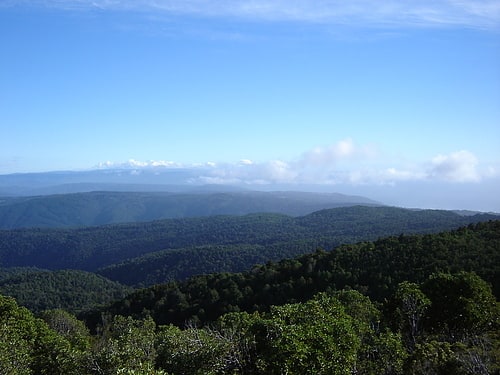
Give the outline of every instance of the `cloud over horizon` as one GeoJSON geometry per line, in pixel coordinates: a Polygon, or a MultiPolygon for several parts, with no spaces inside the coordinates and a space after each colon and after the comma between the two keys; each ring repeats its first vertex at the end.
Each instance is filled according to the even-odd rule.
{"type": "Polygon", "coordinates": [[[481,176],[477,168],[478,164],[478,160],[476,156],[470,152],[465,150],[461,150],[447,155],[438,155],[431,160],[432,167],[429,173],[430,178],[435,177],[449,181],[456,182],[477,182],[481,180],[481,176]]]}
{"type": "Polygon", "coordinates": [[[39,6],[64,9],[81,10],[96,9],[114,11],[135,11],[157,15],[180,15],[213,18],[236,18],[257,21],[284,21],[353,26],[357,27],[404,26],[426,27],[431,26],[462,26],[474,28],[498,28],[500,20],[500,2],[493,0],[468,1],[464,0],[382,0],[378,1],[366,0],[343,1],[339,0],[299,0],[291,2],[284,0],[255,0],[251,1],[237,0],[113,0],[95,0],[91,1],[77,0],[11,0],[3,3],[0,7],[25,6],[39,6]]]}
{"type": "Polygon", "coordinates": [[[305,152],[298,160],[292,161],[275,160],[259,162],[246,159],[233,163],[219,163],[209,162],[194,164],[185,164],[168,161],[152,161],[142,162],[132,159],[124,163],[105,162],[98,165],[99,169],[121,168],[136,171],[143,169],[169,170],[182,168],[192,170],[196,176],[189,179],[188,183],[219,184],[268,185],[274,184],[349,185],[392,185],[402,182],[429,181],[464,184],[479,182],[484,179],[498,176],[495,166],[482,165],[473,153],[465,149],[447,154],[438,154],[427,161],[414,163],[410,167],[404,166],[388,165],[388,162],[380,159],[379,154],[372,146],[358,145],[350,139],[345,139],[327,146],[317,147],[305,152]]]}

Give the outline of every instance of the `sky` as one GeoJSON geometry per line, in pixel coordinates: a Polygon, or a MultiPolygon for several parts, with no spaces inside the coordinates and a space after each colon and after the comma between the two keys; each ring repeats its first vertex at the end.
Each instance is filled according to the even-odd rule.
{"type": "Polygon", "coordinates": [[[385,202],[407,206],[476,209],[500,212],[500,47],[500,3],[496,0],[348,0],[251,0],[1,0],[0,5],[0,174],[125,167],[135,170],[142,168],[204,168],[199,182],[258,185],[322,186],[331,191],[360,193],[385,202]]]}

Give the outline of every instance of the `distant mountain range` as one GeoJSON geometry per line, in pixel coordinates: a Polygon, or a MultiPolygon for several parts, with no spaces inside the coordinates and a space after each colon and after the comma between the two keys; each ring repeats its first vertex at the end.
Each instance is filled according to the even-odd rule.
{"type": "Polygon", "coordinates": [[[143,168],[139,169],[125,168],[110,169],[107,168],[83,171],[62,171],[31,173],[21,173],[0,175],[0,196],[29,196],[59,194],[96,191],[185,191],[197,190],[203,188],[200,183],[192,183],[203,169],[183,168],[143,168]]]}
{"type": "MultiPolygon", "coordinates": [[[[289,186],[282,191],[257,191],[246,185],[233,186],[214,184],[204,184],[199,180],[199,176],[209,172],[210,167],[205,166],[185,168],[177,167],[156,167],[146,168],[130,165],[119,168],[105,168],[83,171],[65,171],[0,175],[0,229],[7,229],[37,227],[67,227],[92,226],[128,222],[141,222],[171,218],[223,215],[243,215],[251,213],[276,213],[294,216],[304,215],[322,209],[359,205],[375,206],[383,204],[365,197],[328,192],[312,193],[289,191],[289,186]]],[[[272,185],[278,190],[280,186],[272,185]]]]}
{"type": "Polygon", "coordinates": [[[278,213],[293,216],[299,216],[323,209],[358,205],[373,206],[382,205],[368,198],[332,193],[277,192],[237,191],[213,192],[213,186],[204,186],[189,193],[169,192],[99,192],[79,193],[26,197],[7,197],[0,199],[0,229],[8,229],[34,227],[66,227],[89,226],[128,222],[142,222],[170,218],[193,217],[219,215],[242,215],[252,213],[278,213]]]}
{"type": "Polygon", "coordinates": [[[338,193],[369,198],[387,205],[400,207],[457,210],[470,210],[474,214],[478,212],[500,212],[500,201],[496,198],[497,182],[493,180],[478,184],[449,184],[445,181],[429,183],[425,181],[401,181],[393,185],[381,185],[341,183],[332,185],[319,182],[293,183],[280,180],[262,180],[258,178],[244,178],[238,174],[243,171],[232,165],[228,166],[211,164],[182,166],[183,165],[158,165],[154,163],[140,163],[132,161],[120,164],[106,163],[90,170],[59,171],[30,173],[0,174],[0,197],[21,197],[103,191],[122,192],[162,192],[179,193],[265,191],[296,191],[330,193],[338,193]]]}

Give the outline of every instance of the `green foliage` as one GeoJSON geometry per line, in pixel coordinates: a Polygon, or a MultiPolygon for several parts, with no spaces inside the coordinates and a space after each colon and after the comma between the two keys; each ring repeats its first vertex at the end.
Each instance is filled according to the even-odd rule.
{"type": "Polygon", "coordinates": [[[27,375],[32,374],[31,367],[31,356],[30,349],[26,342],[22,339],[10,323],[5,323],[0,326],[0,373],[7,375],[27,375]]]}
{"type": "Polygon", "coordinates": [[[33,319],[28,310],[18,308],[14,300],[6,297],[0,296],[0,373],[10,375],[24,375],[32,374],[32,348],[34,344],[35,330],[33,319]]]}
{"type": "Polygon", "coordinates": [[[355,290],[342,290],[335,293],[334,295],[343,305],[346,313],[355,319],[355,323],[360,336],[365,333],[378,327],[381,317],[381,313],[368,297],[355,290]]]}
{"type": "Polygon", "coordinates": [[[335,297],[341,302],[344,307],[346,313],[353,318],[353,325],[361,341],[360,349],[358,350],[355,368],[355,373],[360,374],[400,374],[407,354],[402,341],[401,335],[387,330],[380,330],[381,324],[381,313],[368,297],[354,290],[343,290],[335,293],[335,297]]]}
{"type": "Polygon", "coordinates": [[[453,349],[453,345],[447,342],[441,342],[432,340],[421,344],[417,344],[414,351],[406,364],[406,373],[413,375],[423,375],[434,374],[439,375],[456,374],[458,375],[465,374],[461,369],[453,349]]]}
{"type": "Polygon", "coordinates": [[[363,335],[361,347],[358,352],[357,361],[355,369],[357,374],[378,375],[382,374],[389,375],[404,374],[403,368],[408,355],[404,347],[402,340],[401,335],[390,331],[378,332],[371,330],[363,335]]]}
{"type": "Polygon", "coordinates": [[[56,309],[54,310],[47,310],[41,313],[41,318],[46,322],[49,327],[67,340],[68,340],[72,347],[80,351],[85,351],[89,349],[91,344],[91,337],[88,329],[83,322],[79,320],[73,315],[61,309],[56,309]]]}
{"type": "Polygon", "coordinates": [[[492,293],[491,288],[487,283],[474,273],[462,272],[456,274],[436,274],[429,278],[423,285],[423,290],[431,301],[431,305],[428,317],[428,325],[432,332],[461,337],[471,335],[480,334],[492,329],[498,329],[500,321],[500,310],[499,305],[492,293]]]}
{"type": "Polygon", "coordinates": [[[166,369],[174,374],[212,374],[227,373],[223,371],[231,366],[230,359],[231,350],[233,343],[218,332],[207,328],[201,329],[193,327],[183,330],[173,326],[163,326],[157,335],[158,351],[157,365],[161,368],[166,369]]]}
{"type": "Polygon", "coordinates": [[[51,309],[63,308],[74,313],[108,303],[126,296],[132,289],[89,272],[70,270],[52,271],[29,268],[15,268],[13,269],[0,269],[0,293],[14,297],[19,304],[24,306],[35,312],[51,309]]]}
{"type": "Polygon", "coordinates": [[[97,337],[88,360],[87,366],[92,374],[112,375],[121,373],[126,374],[147,374],[150,370],[154,369],[154,360],[156,356],[155,341],[155,323],[150,319],[138,321],[129,317],[115,316],[109,324],[104,327],[104,333],[97,337]]]}
{"type": "Polygon", "coordinates": [[[356,354],[360,344],[360,340],[355,331],[352,317],[346,314],[340,302],[334,298],[322,294],[305,303],[299,304],[289,304],[272,308],[268,318],[263,321],[263,330],[257,338],[257,346],[261,348],[259,352],[263,374],[350,374],[356,360],[356,354]]]}
{"type": "Polygon", "coordinates": [[[69,342],[48,327],[46,323],[36,318],[27,309],[18,306],[12,298],[0,296],[0,373],[5,374],[63,375],[78,372],[79,365],[77,353],[72,350],[69,342]]]}
{"type": "Polygon", "coordinates": [[[425,320],[427,332],[421,336],[415,345],[411,347],[411,355],[405,366],[409,374],[489,374],[499,370],[496,364],[498,360],[497,349],[500,345],[498,339],[500,311],[498,303],[491,292],[491,287],[475,274],[467,272],[460,272],[455,274],[434,274],[428,280],[424,282],[421,289],[426,295],[419,294],[424,300],[428,297],[429,301],[425,301],[425,305],[429,307],[422,315],[425,320]]]}
{"type": "MultiPolygon", "coordinates": [[[[494,291],[498,294],[500,234],[500,221],[467,226],[451,232],[410,236],[404,235],[339,247],[330,252],[321,250],[297,258],[255,267],[248,272],[204,275],[140,290],[102,311],[95,310],[86,316],[96,330],[92,336],[84,325],[71,314],[59,309],[42,312],[39,320],[26,308],[18,306],[14,299],[0,295],[0,374],[79,374],[83,375],[126,374],[188,375],[193,374],[387,374],[492,374],[499,371],[500,348],[499,307],[494,291]]],[[[9,280],[38,281],[40,274],[47,271],[25,270],[24,276],[16,270],[1,270],[0,285],[9,280]]],[[[58,283],[77,288],[81,285],[71,279],[72,273],[61,272],[62,278],[47,277],[47,288],[57,289],[58,283]]],[[[268,229],[282,218],[268,216],[261,230],[273,239],[287,232],[271,234],[268,229]]],[[[321,225],[317,231],[329,231],[321,225]]],[[[251,223],[255,218],[245,217],[251,223]]]]}
{"type": "MultiPolygon", "coordinates": [[[[402,282],[382,309],[386,313],[396,306],[397,313],[384,316],[368,297],[353,290],[342,290],[331,295],[321,293],[303,302],[270,307],[268,312],[261,313],[233,312],[222,315],[214,324],[200,327],[191,324],[183,329],[172,325],[158,327],[151,318],[136,320],[129,316],[102,317],[103,325],[97,334],[91,337],[85,327],[73,316],[61,310],[46,311],[42,315],[43,320],[37,319],[26,309],[18,306],[12,298],[0,297],[0,374],[61,374],[102,375],[121,374],[159,375],[316,374],[402,375],[455,374],[459,375],[492,374],[499,370],[500,344],[497,320],[499,314],[485,314],[490,317],[479,325],[463,324],[458,331],[450,329],[456,320],[456,312],[442,311],[441,316],[430,308],[435,300],[424,294],[428,287],[461,285],[447,301],[456,309],[465,296],[484,310],[491,301],[491,291],[476,274],[462,272],[455,274],[434,274],[423,284],[426,288],[414,283],[402,282]],[[439,329],[419,330],[412,345],[404,345],[405,330],[411,330],[415,316],[424,321],[439,321],[439,329]]],[[[477,312],[473,311],[470,317],[464,316],[466,323],[477,312]]]]}
{"type": "Polygon", "coordinates": [[[35,374],[46,375],[65,375],[77,372],[80,366],[80,360],[79,353],[72,350],[69,342],[52,330],[42,321],[37,318],[36,323],[37,332],[35,337],[33,358],[34,362],[33,366],[35,374]]]}
{"type": "Polygon", "coordinates": [[[412,352],[416,344],[418,336],[421,334],[422,329],[421,325],[426,312],[431,303],[428,297],[422,292],[417,284],[405,281],[399,284],[393,299],[396,307],[396,317],[399,327],[399,331],[402,332],[407,347],[412,352]]]}
{"type": "MultiPolygon", "coordinates": [[[[227,312],[247,311],[267,311],[272,304],[281,305],[286,303],[303,302],[320,292],[353,288],[367,295],[372,301],[381,302],[393,296],[401,282],[422,283],[434,272],[449,272],[450,270],[472,270],[496,286],[500,278],[500,221],[483,223],[440,234],[391,237],[375,241],[341,246],[329,252],[319,250],[296,259],[284,260],[278,263],[268,263],[246,272],[237,274],[222,273],[199,276],[184,281],[158,285],[132,293],[124,299],[108,307],[105,311],[112,314],[129,315],[140,318],[150,314],[158,324],[175,324],[181,327],[187,321],[193,320],[202,323],[214,321],[227,312]]],[[[421,295],[415,290],[413,296],[424,305],[414,307],[414,315],[407,315],[405,324],[410,324],[405,332],[407,344],[415,341],[415,335],[418,335],[421,311],[418,309],[426,307],[421,295]],[[413,323],[407,321],[411,317],[416,318],[413,323]]],[[[86,316],[86,319],[91,325],[99,320],[100,311],[86,316]]],[[[403,314],[402,304],[392,306],[403,314]]],[[[405,292],[409,298],[413,295],[408,290],[405,292]]],[[[399,298],[402,303],[403,289],[399,298]]],[[[500,290],[494,289],[498,295],[500,290]]]]}

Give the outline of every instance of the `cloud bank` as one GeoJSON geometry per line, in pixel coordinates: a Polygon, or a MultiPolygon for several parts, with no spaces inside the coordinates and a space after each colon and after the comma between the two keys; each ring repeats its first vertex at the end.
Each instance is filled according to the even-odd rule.
{"type": "Polygon", "coordinates": [[[116,162],[108,161],[99,163],[96,167],[98,169],[112,168],[119,169],[141,168],[162,167],[181,167],[182,165],[178,163],[170,161],[156,161],[152,160],[143,162],[144,161],[138,161],[134,159],[130,159],[126,162],[116,162]]]}
{"type": "Polygon", "coordinates": [[[127,169],[134,172],[147,169],[154,170],[158,173],[175,169],[186,169],[192,172],[188,183],[197,184],[222,184],[255,185],[289,184],[328,185],[392,185],[408,182],[434,182],[460,184],[480,182],[485,179],[498,176],[497,169],[493,166],[482,165],[472,152],[465,150],[434,156],[423,162],[413,163],[409,166],[396,165],[397,161],[389,162],[381,157],[381,153],[374,146],[356,144],[352,139],[345,139],[327,146],[317,147],[305,152],[296,160],[291,161],[275,160],[260,162],[244,159],[234,163],[219,163],[209,162],[189,165],[170,161],[152,161],[142,162],[132,159],[124,163],[99,163],[98,168],[127,169]]]}
{"type": "Polygon", "coordinates": [[[429,177],[435,177],[446,180],[456,182],[477,182],[481,180],[481,176],[477,168],[478,166],[478,160],[475,155],[468,151],[463,150],[461,151],[455,152],[448,155],[438,155],[432,159],[432,167],[429,173],[429,177]]]}
{"type": "Polygon", "coordinates": [[[17,6],[40,6],[67,9],[91,9],[129,11],[137,11],[156,14],[179,15],[202,17],[212,17],[235,18],[262,21],[285,21],[370,27],[371,26],[456,26],[476,28],[498,28],[500,21],[500,3],[496,0],[410,0],[300,0],[291,1],[287,0],[134,0],[43,0],[39,1],[29,0],[7,0],[0,7],[17,6]]]}

